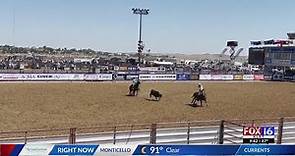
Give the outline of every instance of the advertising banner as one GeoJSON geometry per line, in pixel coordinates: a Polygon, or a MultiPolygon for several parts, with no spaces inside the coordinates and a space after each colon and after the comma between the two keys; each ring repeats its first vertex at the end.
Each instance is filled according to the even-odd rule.
{"type": "Polygon", "coordinates": [[[85,74],[84,76],[84,80],[93,81],[99,80],[102,81],[112,80],[113,79],[112,74],[85,74]]]}
{"type": "Polygon", "coordinates": [[[243,75],[243,80],[254,80],[254,75],[243,75]]]}
{"type": "Polygon", "coordinates": [[[243,80],[243,75],[234,75],[234,80],[243,80]]]}
{"type": "Polygon", "coordinates": [[[211,75],[211,79],[214,80],[233,80],[233,75],[211,75]]]}
{"type": "Polygon", "coordinates": [[[113,80],[113,75],[111,74],[98,74],[98,80],[105,81],[109,81],[113,80]]]}
{"type": "Polygon", "coordinates": [[[84,74],[0,74],[0,80],[13,81],[18,81],[16,80],[23,81],[41,81],[46,80],[44,81],[53,80],[57,80],[55,81],[61,80],[65,80],[63,81],[70,80],[84,80],[84,74]]]}
{"type": "Polygon", "coordinates": [[[264,75],[254,75],[254,80],[264,80],[264,75]]]}
{"type": "Polygon", "coordinates": [[[211,75],[207,75],[209,74],[205,75],[201,74],[200,76],[199,74],[199,79],[202,80],[211,80],[211,75]]]}
{"type": "Polygon", "coordinates": [[[199,80],[199,74],[191,74],[191,80],[199,80]]]}
{"type": "Polygon", "coordinates": [[[176,80],[190,80],[191,79],[191,75],[189,74],[177,74],[177,76],[176,80]]]}
{"type": "Polygon", "coordinates": [[[161,80],[176,80],[176,74],[140,74],[139,77],[140,80],[156,80],[154,81],[161,80]]]}
{"type": "Polygon", "coordinates": [[[130,74],[126,75],[126,80],[131,80],[135,78],[139,78],[139,75],[137,74],[130,74]]]}
{"type": "Polygon", "coordinates": [[[19,78],[19,74],[0,74],[0,80],[5,80],[3,81],[8,80],[18,80],[19,78]]]}
{"type": "Polygon", "coordinates": [[[264,75],[264,80],[272,80],[272,76],[270,75],[264,75]]]}

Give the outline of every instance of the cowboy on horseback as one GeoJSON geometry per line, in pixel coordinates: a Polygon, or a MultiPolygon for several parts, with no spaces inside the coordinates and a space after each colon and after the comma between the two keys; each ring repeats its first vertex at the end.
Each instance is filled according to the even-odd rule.
{"type": "Polygon", "coordinates": [[[134,78],[131,85],[129,87],[129,95],[133,95],[133,96],[137,95],[139,88],[140,82],[138,78],[134,78]]]}
{"type": "Polygon", "coordinates": [[[197,100],[198,102],[199,100],[202,107],[202,101],[205,101],[207,103],[205,91],[203,85],[200,83],[198,83],[198,88],[196,92],[194,93],[192,97],[193,99],[191,103],[194,104],[196,104],[197,100]]]}
{"type": "Polygon", "coordinates": [[[200,83],[198,83],[198,91],[197,91],[199,95],[205,95],[205,91],[203,85],[200,83]]]}

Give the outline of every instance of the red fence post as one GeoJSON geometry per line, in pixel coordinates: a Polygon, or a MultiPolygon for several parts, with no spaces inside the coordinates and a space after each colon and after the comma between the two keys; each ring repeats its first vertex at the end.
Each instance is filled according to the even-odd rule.
{"type": "Polygon", "coordinates": [[[76,128],[70,128],[69,142],[69,144],[75,144],[76,142],[76,128]]]}

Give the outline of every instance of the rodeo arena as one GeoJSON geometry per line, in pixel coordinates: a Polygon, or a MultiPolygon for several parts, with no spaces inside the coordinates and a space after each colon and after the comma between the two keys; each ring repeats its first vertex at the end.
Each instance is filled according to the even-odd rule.
{"type": "Polygon", "coordinates": [[[194,59],[185,59],[170,55],[148,53],[142,53],[143,47],[139,47],[139,53],[115,53],[96,51],[89,49],[54,49],[46,46],[37,48],[18,47],[5,45],[0,47],[1,59],[0,64],[1,72],[0,76],[1,86],[1,119],[0,143],[39,144],[43,143],[64,144],[75,144],[96,143],[102,145],[158,144],[243,144],[243,126],[248,125],[270,125],[274,127],[274,139],[269,143],[282,144],[295,144],[295,119],[294,115],[295,93],[295,47],[294,43],[295,33],[288,33],[288,39],[251,40],[248,50],[248,57],[239,56],[240,52],[247,49],[239,48],[238,41],[232,40],[226,41],[224,50],[212,57],[194,59]]]}
{"type": "MultiPolygon", "coordinates": [[[[292,145],[294,154],[295,137],[295,32],[289,32],[281,39],[268,39],[250,40],[248,48],[241,47],[239,41],[235,40],[219,41],[225,43],[216,54],[196,54],[158,53],[146,48],[141,36],[142,18],[149,13],[149,9],[132,8],[133,14],[140,16],[139,37],[136,51],[128,52],[118,52],[98,51],[91,49],[83,49],[53,48],[48,46],[36,47],[26,47],[0,44],[0,106],[0,115],[2,119],[0,125],[0,156],[9,156],[20,145],[25,148],[19,154],[28,156],[33,155],[84,155],[69,150],[75,150],[72,145],[96,145],[101,153],[118,152],[130,154],[131,148],[119,148],[137,146],[135,151],[136,155],[147,154],[160,154],[166,144],[165,154],[179,155],[179,149],[173,147],[193,145],[213,145],[225,154],[227,145],[251,144],[292,145]],[[55,148],[58,144],[66,148],[55,148]],[[241,56],[243,51],[248,56],[241,56]]],[[[252,147],[243,151],[249,154],[268,153],[273,148],[252,147]]],[[[15,33],[15,13],[13,13],[13,33],[15,33]]],[[[191,155],[196,154],[187,152],[191,155]]]]}

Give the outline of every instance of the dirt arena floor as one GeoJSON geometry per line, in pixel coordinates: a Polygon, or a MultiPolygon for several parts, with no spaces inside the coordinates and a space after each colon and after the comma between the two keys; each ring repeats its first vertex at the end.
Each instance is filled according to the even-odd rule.
{"type": "Polygon", "coordinates": [[[253,82],[242,83],[236,82],[232,83],[216,82],[204,82],[208,98],[208,107],[192,107],[186,104],[190,103],[192,94],[196,88],[196,82],[143,82],[138,97],[134,97],[126,96],[129,83],[0,83],[0,115],[1,119],[0,126],[1,131],[19,130],[40,129],[77,127],[85,127],[121,124],[168,122],[200,120],[245,119],[287,117],[291,117],[295,116],[295,83],[253,82]],[[162,91],[163,98],[158,102],[148,100],[148,93],[151,88],[162,91]]]}

